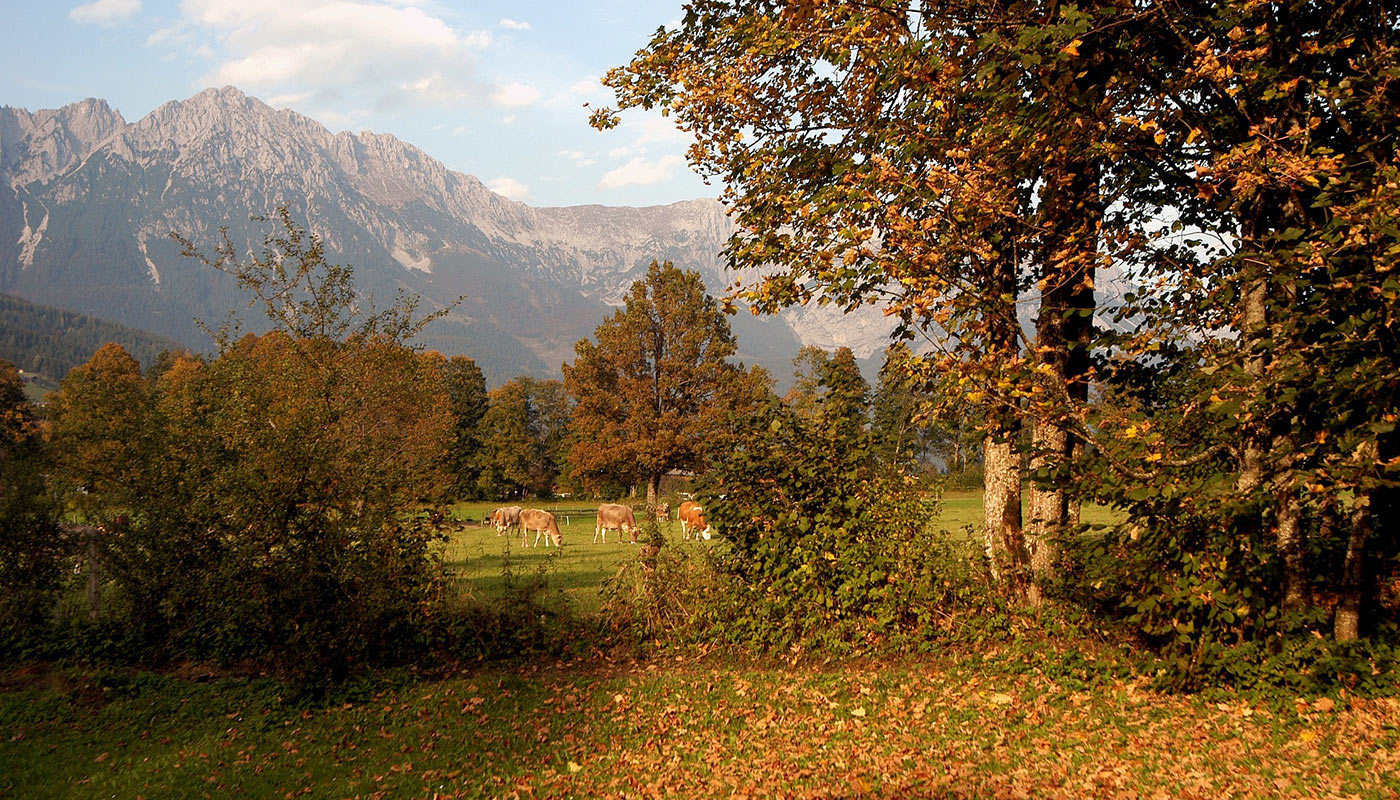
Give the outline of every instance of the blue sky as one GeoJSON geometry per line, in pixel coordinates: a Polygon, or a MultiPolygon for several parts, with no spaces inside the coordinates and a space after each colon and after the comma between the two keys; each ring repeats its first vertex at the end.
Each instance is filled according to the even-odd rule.
{"type": "Polygon", "coordinates": [[[87,97],[101,97],[133,122],[166,101],[185,98],[209,86],[233,85],[275,106],[306,113],[331,129],[389,133],[421,148],[451,168],[473,174],[501,193],[538,206],[583,204],[648,205],[719,194],[718,187],[705,185],[683,162],[687,138],[656,113],[627,115],[621,128],[601,133],[588,127],[584,102],[607,105],[611,95],[597,83],[608,67],[623,65],[657,28],[680,19],[681,0],[484,1],[392,0],[94,0],[83,2],[6,0],[0,43],[0,104],[35,109],[57,107],[87,97]]]}

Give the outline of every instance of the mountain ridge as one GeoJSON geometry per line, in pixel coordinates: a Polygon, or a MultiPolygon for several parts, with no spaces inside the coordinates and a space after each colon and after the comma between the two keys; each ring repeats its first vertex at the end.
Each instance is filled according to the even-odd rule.
{"type": "MultiPolygon", "coordinates": [[[[697,270],[716,295],[733,283],[720,254],[734,227],[719,201],[700,198],[660,206],[626,207],[600,205],[535,207],[497,195],[474,176],[454,171],[393,134],[333,132],[314,120],[224,86],[164,104],[129,124],[103,100],[90,98],[53,110],[0,109],[0,289],[49,305],[109,316],[202,349],[196,319],[217,319],[244,299],[229,279],[183,259],[167,235],[172,231],[211,247],[225,225],[238,245],[257,246],[271,230],[248,221],[284,206],[323,239],[333,260],[354,265],[361,290],[384,298],[402,289],[418,294],[429,311],[446,306],[461,294],[468,299],[438,331],[438,344],[481,359],[497,381],[517,373],[555,374],[577,340],[590,334],[654,258],[697,270]],[[510,339],[534,357],[507,346],[498,359],[474,351],[465,329],[503,346],[510,339]]],[[[794,316],[758,319],[745,314],[732,318],[745,360],[785,371],[800,344],[863,328],[794,316]]],[[[878,342],[856,342],[867,356],[878,342]]]]}

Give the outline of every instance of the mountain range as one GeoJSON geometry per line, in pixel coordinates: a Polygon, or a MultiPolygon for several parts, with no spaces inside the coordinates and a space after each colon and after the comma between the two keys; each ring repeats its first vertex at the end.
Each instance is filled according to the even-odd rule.
{"type": "MultiPolygon", "coordinates": [[[[453,171],[413,146],[386,134],[333,132],[306,116],[273,108],[229,86],[165,104],[130,124],[104,101],[92,98],[50,111],[0,107],[0,290],[52,306],[92,314],[178,340],[196,351],[208,350],[211,342],[196,320],[216,324],[240,309],[250,330],[259,326],[233,279],[181,255],[173,231],[212,251],[222,227],[237,245],[255,247],[275,228],[251,218],[273,214],[282,206],[324,240],[331,261],[353,266],[360,293],[388,300],[399,288],[418,295],[426,312],[466,299],[422,334],[419,344],[448,354],[463,353],[478,359],[493,386],[515,375],[554,376],[573,356],[572,343],[592,332],[655,258],[698,271],[715,295],[734,282],[719,254],[733,227],[719,201],[702,199],[644,208],[588,206],[538,208],[494,194],[476,177],[453,171]]],[[[732,318],[742,358],[784,376],[802,344],[850,345],[860,357],[878,356],[888,331],[878,314],[842,318],[833,311],[813,308],[761,319],[742,311],[732,318]]]]}

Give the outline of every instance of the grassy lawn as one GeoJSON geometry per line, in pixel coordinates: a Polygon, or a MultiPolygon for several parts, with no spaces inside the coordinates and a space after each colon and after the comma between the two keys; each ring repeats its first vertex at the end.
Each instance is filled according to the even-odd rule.
{"type": "Polygon", "coordinates": [[[1188,797],[1394,797],[1400,790],[1400,703],[1393,699],[1258,702],[1158,695],[1134,683],[1080,682],[1053,674],[1053,652],[1014,656],[945,656],[917,662],[851,663],[830,667],[671,658],[641,664],[553,663],[383,684],[310,706],[286,703],[272,681],[225,679],[202,682],[154,675],[96,676],[34,670],[0,676],[8,684],[0,696],[0,796],[30,798],[369,797],[1188,797]]]}

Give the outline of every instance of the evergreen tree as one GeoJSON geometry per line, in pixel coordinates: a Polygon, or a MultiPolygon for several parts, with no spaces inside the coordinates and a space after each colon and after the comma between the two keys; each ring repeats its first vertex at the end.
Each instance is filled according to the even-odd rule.
{"type": "Polygon", "coordinates": [[[459,355],[448,358],[442,366],[446,390],[451,399],[454,439],[448,458],[448,468],[453,480],[452,492],[459,498],[475,493],[478,487],[482,445],[481,425],[488,407],[486,385],[483,372],[471,358],[459,355]]]}

